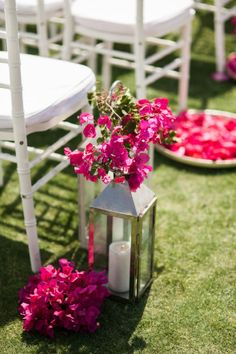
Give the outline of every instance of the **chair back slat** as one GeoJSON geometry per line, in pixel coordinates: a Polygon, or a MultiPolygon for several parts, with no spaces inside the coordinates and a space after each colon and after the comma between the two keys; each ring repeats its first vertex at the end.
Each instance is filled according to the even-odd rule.
{"type": "Polygon", "coordinates": [[[0,83],[0,88],[6,89],[10,89],[10,85],[2,83],[0,83]]]}
{"type": "Polygon", "coordinates": [[[0,58],[0,63],[3,63],[8,64],[8,58],[0,58]]]}
{"type": "Polygon", "coordinates": [[[5,39],[6,41],[6,30],[5,32],[2,28],[0,31],[0,37],[1,39],[5,39]]]}

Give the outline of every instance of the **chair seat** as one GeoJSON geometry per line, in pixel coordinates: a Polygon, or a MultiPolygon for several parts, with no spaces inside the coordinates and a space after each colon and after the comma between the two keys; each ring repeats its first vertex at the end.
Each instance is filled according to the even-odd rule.
{"type": "MultiPolygon", "coordinates": [[[[92,89],[95,84],[95,77],[91,69],[83,65],[62,61],[55,59],[47,58],[25,54],[21,54],[21,68],[23,92],[23,99],[26,123],[27,127],[49,122],[57,117],[61,117],[76,108],[81,101],[85,104],[87,96],[87,92],[92,89]]],[[[0,88],[0,129],[11,129],[12,127],[10,90],[0,88]]],[[[7,65],[0,63],[1,83],[9,83],[9,78],[7,65]]],[[[6,52],[0,52],[0,58],[7,58],[6,52]]]]}
{"type": "MultiPolygon", "coordinates": [[[[120,0],[116,1],[106,0],[101,0],[97,1],[91,0],[75,0],[72,5],[72,14],[76,23],[88,29],[91,29],[97,31],[119,35],[133,35],[135,30],[136,16],[136,0],[120,0]]],[[[193,5],[193,0],[166,0],[162,1],[154,0],[144,0],[144,31],[146,35],[156,35],[163,32],[163,26],[174,20],[177,23],[182,21],[188,14],[193,5]]]]}
{"type": "MultiPolygon", "coordinates": [[[[16,0],[17,14],[20,15],[25,16],[29,16],[36,15],[38,11],[37,6],[37,0],[16,0]]],[[[64,1],[62,0],[44,0],[45,12],[48,13],[54,13],[59,10],[63,8],[64,1]]],[[[0,10],[4,10],[4,0],[0,0],[0,10]]]]}

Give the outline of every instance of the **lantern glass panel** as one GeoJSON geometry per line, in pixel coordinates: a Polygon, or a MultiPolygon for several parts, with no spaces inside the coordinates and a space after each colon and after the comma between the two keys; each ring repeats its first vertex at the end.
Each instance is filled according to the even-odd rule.
{"type": "Polygon", "coordinates": [[[140,260],[139,269],[139,293],[142,291],[150,280],[152,276],[152,246],[153,242],[152,231],[153,208],[147,212],[144,217],[142,221],[142,227],[140,245],[140,255],[139,262],[140,260]]]}
{"type": "Polygon", "coordinates": [[[94,258],[95,266],[97,270],[101,270],[106,269],[107,265],[107,242],[106,238],[107,232],[107,216],[103,214],[96,212],[94,214],[94,258]]]}
{"type": "Polygon", "coordinates": [[[131,224],[129,220],[116,217],[113,217],[112,224],[112,242],[119,241],[130,241],[131,239],[131,224]]]}
{"type": "Polygon", "coordinates": [[[101,192],[103,188],[103,184],[99,182],[97,183],[90,183],[92,182],[86,180],[82,175],[78,175],[78,189],[79,193],[78,197],[79,207],[79,239],[81,243],[82,248],[87,248],[88,241],[89,219],[90,205],[94,198],[96,198],[101,192]]]}

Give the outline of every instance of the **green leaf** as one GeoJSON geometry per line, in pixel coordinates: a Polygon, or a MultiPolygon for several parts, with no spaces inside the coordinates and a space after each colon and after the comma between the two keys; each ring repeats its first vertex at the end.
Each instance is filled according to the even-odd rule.
{"type": "Polygon", "coordinates": [[[134,132],[136,127],[136,122],[134,120],[130,120],[126,125],[124,128],[124,132],[127,134],[134,132]]]}
{"type": "Polygon", "coordinates": [[[99,137],[97,140],[97,144],[101,144],[104,140],[102,137],[99,137]]]}
{"type": "Polygon", "coordinates": [[[90,171],[90,173],[93,177],[97,172],[97,166],[98,168],[97,164],[93,164],[93,165],[90,171]]]}

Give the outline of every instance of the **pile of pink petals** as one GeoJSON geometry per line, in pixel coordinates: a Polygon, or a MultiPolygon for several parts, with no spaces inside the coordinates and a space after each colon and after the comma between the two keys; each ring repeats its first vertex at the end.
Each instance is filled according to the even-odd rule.
{"type": "Polygon", "coordinates": [[[168,149],[180,156],[186,156],[199,159],[206,159],[214,161],[232,159],[236,159],[236,118],[229,119],[220,114],[214,115],[207,114],[203,112],[197,113],[193,113],[186,111],[179,114],[175,122],[175,125],[177,142],[169,146],[168,149]]]}
{"type": "Polygon", "coordinates": [[[19,297],[19,312],[23,319],[23,328],[26,332],[34,330],[45,336],[53,337],[55,328],[62,328],[76,332],[94,332],[99,326],[97,319],[100,313],[104,299],[109,295],[107,288],[103,285],[107,283],[107,278],[103,272],[88,272],[75,270],[73,263],[65,259],[59,260],[60,267],[57,269],[51,265],[41,268],[39,274],[31,276],[26,286],[20,290],[19,297]]]}

